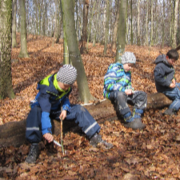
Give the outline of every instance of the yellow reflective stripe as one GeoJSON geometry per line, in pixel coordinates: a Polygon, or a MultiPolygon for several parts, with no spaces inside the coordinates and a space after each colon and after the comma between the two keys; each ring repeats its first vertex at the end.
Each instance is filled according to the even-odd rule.
{"type": "Polygon", "coordinates": [[[44,78],[44,79],[40,81],[40,85],[41,84],[49,86],[49,80],[48,80],[50,76],[53,76],[51,75],[48,76],[44,78]]]}
{"type": "Polygon", "coordinates": [[[46,92],[55,96],[57,96],[56,100],[60,99],[64,96],[69,92],[71,88],[69,87],[70,88],[66,91],[65,91],[59,96],[56,94],[52,92],[48,91],[46,91],[46,92]]]}

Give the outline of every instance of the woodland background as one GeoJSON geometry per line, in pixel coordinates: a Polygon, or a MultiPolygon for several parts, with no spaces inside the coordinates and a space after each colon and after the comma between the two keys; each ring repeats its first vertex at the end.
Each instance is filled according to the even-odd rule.
{"type": "MultiPolygon", "coordinates": [[[[153,109],[146,111],[142,120],[146,125],[145,129],[141,131],[134,131],[124,128],[118,119],[101,123],[101,134],[103,138],[114,145],[113,149],[109,150],[104,149],[104,147],[94,148],[89,145],[89,142],[82,133],[69,132],[64,135],[64,144],[67,154],[63,156],[60,148],[51,149],[46,143],[40,143],[41,153],[35,165],[29,165],[23,162],[28,154],[29,144],[24,144],[19,147],[4,147],[0,144],[0,179],[130,179],[134,180],[139,179],[166,179],[171,180],[180,179],[180,138],[179,134],[180,122],[180,113],[175,116],[162,116],[162,112],[167,108],[162,109],[153,109]]],[[[157,56],[161,54],[166,54],[169,49],[177,47],[179,43],[179,0],[117,0],[107,1],[103,0],[99,1],[95,0],[87,1],[80,0],[72,1],[66,0],[67,4],[71,7],[68,3],[72,3],[73,11],[64,11],[67,13],[74,12],[74,20],[76,33],[76,38],[79,42],[78,47],[80,54],[82,62],[86,76],[88,88],[91,95],[97,99],[103,100],[103,78],[110,64],[118,60],[119,45],[121,45],[123,51],[130,51],[134,53],[137,59],[136,65],[132,72],[132,84],[135,90],[140,90],[144,91],[148,94],[156,92],[153,75],[153,71],[155,66],[154,61],[157,56]],[[125,22],[124,24],[118,22],[125,22]]],[[[65,26],[63,20],[60,1],[32,0],[9,0],[10,6],[3,0],[0,3],[0,21],[2,25],[0,28],[0,46],[1,50],[0,73],[0,108],[0,124],[2,125],[13,121],[17,122],[26,119],[28,113],[30,109],[29,102],[33,99],[37,92],[36,88],[37,82],[49,74],[56,72],[63,63],[74,62],[69,44],[66,40],[65,26]],[[5,7],[13,7],[13,18],[8,22],[12,22],[12,37],[7,35],[11,31],[6,28],[11,26],[3,26],[5,21],[5,16],[2,16],[6,9],[5,7]],[[12,87],[10,93],[6,94],[9,90],[8,86],[12,87]],[[8,37],[8,41],[3,41],[8,37]],[[22,21],[25,16],[25,21],[22,21]]],[[[84,104],[78,82],[73,85],[73,91],[70,97],[71,103],[84,104]]],[[[179,61],[175,64],[177,82],[180,82],[180,64],[179,61]]],[[[93,102],[93,99],[89,98],[85,98],[87,102],[93,102]]],[[[85,88],[85,84],[82,80],[82,87],[85,88]]],[[[55,140],[59,140],[59,136],[55,136],[55,140]]]]}

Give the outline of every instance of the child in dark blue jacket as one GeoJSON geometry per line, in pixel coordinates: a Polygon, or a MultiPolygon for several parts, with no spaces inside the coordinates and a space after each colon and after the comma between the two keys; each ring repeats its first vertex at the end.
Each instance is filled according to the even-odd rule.
{"type": "Polygon", "coordinates": [[[180,108],[180,89],[179,91],[180,83],[175,82],[175,70],[173,66],[176,61],[178,60],[179,56],[178,51],[174,49],[170,49],[166,55],[163,54],[158,56],[155,61],[156,66],[154,70],[154,75],[155,83],[157,91],[163,93],[174,102],[171,103],[169,107],[164,113],[164,114],[169,115],[176,114],[176,113],[180,108]]]}
{"type": "Polygon", "coordinates": [[[132,65],[136,63],[136,59],[135,55],[131,52],[126,52],[122,55],[121,62],[121,63],[118,62],[110,65],[104,77],[104,89],[103,93],[105,97],[111,100],[115,105],[118,114],[120,114],[124,119],[124,126],[128,128],[137,129],[142,129],[146,126],[142,123],[141,119],[141,115],[142,115],[147,104],[147,96],[145,92],[141,91],[134,91],[131,84],[131,69],[132,65]],[[130,108],[128,106],[127,102],[131,102],[134,106],[134,111],[132,115],[130,108]]]}
{"type": "Polygon", "coordinates": [[[53,140],[51,119],[74,120],[86,135],[90,141],[90,145],[97,146],[98,143],[103,143],[106,147],[111,149],[112,145],[102,140],[102,139],[99,133],[100,127],[98,124],[85,108],[79,105],[71,105],[69,101],[68,97],[71,92],[72,88],[71,87],[76,79],[77,75],[77,70],[73,66],[69,65],[63,65],[56,74],[50,75],[45,78],[39,82],[37,88],[39,91],[31,105],[31,110],[27,118],[26,123],[26,138],[31,144],[30,150],[25,162],[31,163],[35,163],[39,153],[39,149],[38,144],[41,140],[43,136],[50,144],[53,140]]]}

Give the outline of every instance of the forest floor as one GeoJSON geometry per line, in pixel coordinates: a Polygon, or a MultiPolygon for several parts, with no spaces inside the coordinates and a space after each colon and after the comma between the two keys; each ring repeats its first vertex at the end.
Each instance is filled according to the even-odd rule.
{"type": "MultiPolygon", "coordinates": [[[[73,180],[78,179],[82,180],[87,179],[103,180],[105,179],[144,180],[148,179],[169,180],[173,180],[180,179],[180,137],[179,133],[180,123],[180,113],[176,116],[162,116],[162,112],[167,108],[151,110],[146,111],[142,120],[146,124],[146,128],[142,131],[129,129],[124,128],[118,119],[111,122],[107,121],[101,124],[101,134],[103,138],[115,146],[110,150],[107,150],[102,147],[95,148],[90,146],[88,140],[82,135],[71,132],[64,135],[64,144],[67,154],[62,155],[61,148],[50,149],[42,142],[40,143],[41,153],[35,165],[29,165],[23,162],[28,154],[29,146],[25,144],[19,147],[0,148],[0,179],[15,179],[19,180],[24,179],[28,180],[45,179],[62,179],[73,180]]],[[[16,97],[12,100],[8,99],[0,100],[0,125],[13,121],[25,120],[30,109],[29,104],[30,100],[34,99],[37,92],[36,88],[37,82],[49,74],[54,73],[59,69],[63,61],[63,45],[62,40],[57,44],[53,44],[53,39],[46,37],[38,37],[37,40],[34,36],[28,35],[28,46],[29,58],[17,58],[20,51],[19,36],[17,36],[18,46],[12,49],[12,79],[13,87],[16,97]]],[[[132,71],[132,84],[135,90],[142,90],[149,94],[156,92],[153,76],[153,71],[155,66],[154,61],[157,56],[161,53],[165,54],[171,48],[152,47],[140,46],[142,47],[128,45],[125,50],[135,53],[137,60],[136,66],[132,71]]],[[[82,57],[86,73],[91,94],[95,97],[101,100],[103,99],[103,78],[109,65],[115,61],[115,50],[111,51],[109,48],[106,56],[103,55],[104,46],[97,43],[94,47],[89,43],[89,49],[87,54],[83,54],[82,57]]],[[[81,104],[78,98],[78,94],[77,83],[75,83],[70,98],[71,103],[76,103],[81,104]]],[[[175,65],[177,82],[180,82],[180,62],[178,61],[175,65]]],[[[54,138],[58,140],[59,136],[54,138]]]]}

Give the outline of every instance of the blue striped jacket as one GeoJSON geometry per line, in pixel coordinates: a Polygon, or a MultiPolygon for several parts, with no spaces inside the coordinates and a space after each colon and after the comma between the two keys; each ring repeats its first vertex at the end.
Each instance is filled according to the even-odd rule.
{"type": "Polygon", "coordinates": [[[126,72],[124,71],[123,66],[122,64],[118,63],[112,63],[114,64],[110,64],[110,66],[108,68],[107,72],[104,77],[104,82],[103,95],[105,98],[109,98],[111,92],[114,91],[120,91],[124,92],[127,89],[132,89],[131,82],[131,73],[130,71],[126,72]]]}

